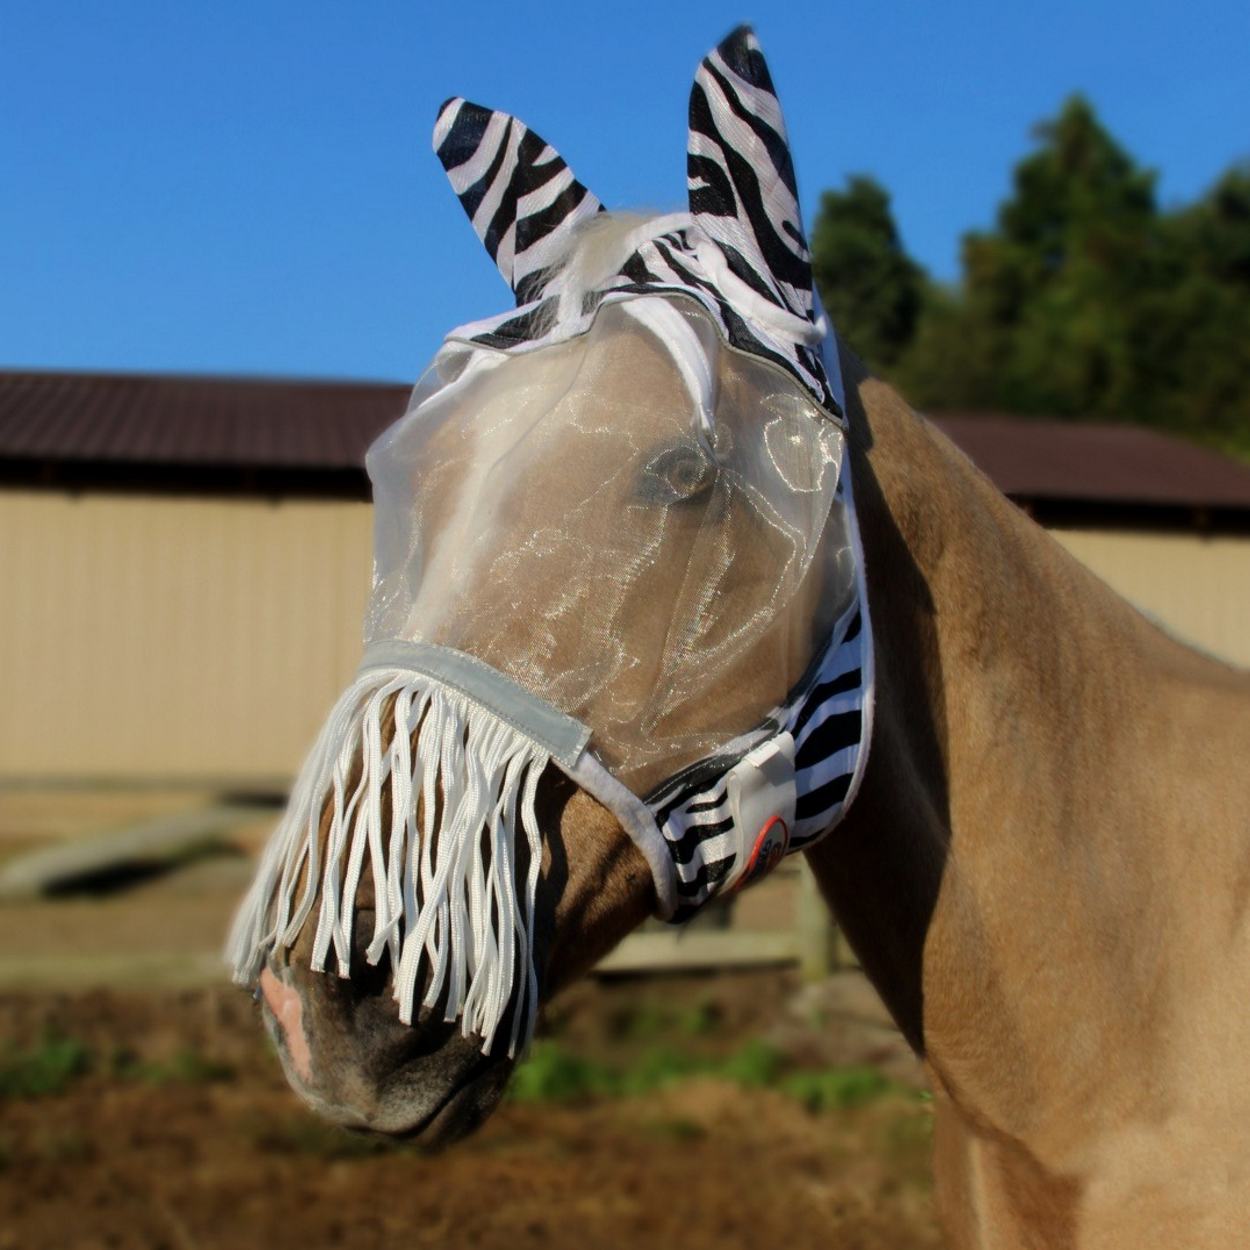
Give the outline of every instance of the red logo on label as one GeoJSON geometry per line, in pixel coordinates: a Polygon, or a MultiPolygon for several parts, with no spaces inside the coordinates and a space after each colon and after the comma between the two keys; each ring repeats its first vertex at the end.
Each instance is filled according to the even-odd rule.
{"type": "Polygon", "coordinates": [[[789,841],[789,830],[784,820],[779,816],[775,816],[764,824],[757,836],[745,869],[735,889],[740,889],[770,872],[785,855],[789,841]]]}

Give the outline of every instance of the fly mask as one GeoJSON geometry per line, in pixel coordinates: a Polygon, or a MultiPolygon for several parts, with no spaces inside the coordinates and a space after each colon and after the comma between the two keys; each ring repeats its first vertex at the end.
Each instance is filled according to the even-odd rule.
{"type": "Polygon", "coordinates": [[[252,984],[268,954],[314,923],[313,968],[349,974],[356,892],[367,866],[377,898],[368,961],[389,957],[400,1019],[435,1008],[488,1048],[504,1036],[511,1054],[529,1039],[538,1000],[533,940],[542,848],[534,801],[541,772],[553,765],[610,809],[649,861],[661,915],[677,922],[829,832],[853,798],[866,760],[871,718],[872,657],[836,350],[815,293],[783,121],[766,64],[750,29],[738,28],[700,64],[690,101],[689,212],[651,219],[613,219],[550,147],[514,118],[454,98],[439,112],[433,144],[474,227],[516,295],[515,310],[453,330],[415,390],[407,412],[368,452],[375,504],[375,567],[363,665],[315,743],[234,925],[230,953],[238,981],[252,984]]]}

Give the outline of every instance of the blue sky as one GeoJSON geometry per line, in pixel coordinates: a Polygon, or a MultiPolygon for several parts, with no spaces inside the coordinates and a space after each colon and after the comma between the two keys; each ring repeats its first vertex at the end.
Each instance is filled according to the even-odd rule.
{"type": "Polygon", "coordinates": [[[821,189],[866,171],[889,187],[907,247],[939,278],[955,276],[961,232],[990,222],[1033,123],[1081,88],[1133,154],[1160,171],[1163,202],[1184,200],[1202,191],[1232,160],[1250,156],[1250,4],[1237,0],[944,3],[806,4],[633,3],[443,4],[301,0],[57,3],[11,0],[0,9],[0,365],[412,379],[451,325],[504,308],[510,296],[464,220],[428,144],[436,106],[452,93],[516,113],[549,140],[609,207],[675,208],[683,205],[686,97],[698,58],[739,20],[754,21],[783,99],[809,224],[821,189]]]}

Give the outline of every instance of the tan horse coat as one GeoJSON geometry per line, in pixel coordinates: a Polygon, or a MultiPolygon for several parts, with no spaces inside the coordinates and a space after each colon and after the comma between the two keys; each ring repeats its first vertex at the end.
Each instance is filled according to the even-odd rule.
{"type": "MultiPolygon", "coordinates": [[[[878,658],[877,714],[870,760],[861,792],[842,825],[807,856],[841,925],[903,1031],[923,1056],[935,1092],[937,1201],[953,1247],[1139,1250],[1250,1246],[1250,678],[1170,639],[1116,595],[998,492],[950,442],[847,356],[855,480],[878,658]]],[[[577,921],[561,906],[554,950],[558,981],[569,928],[581,929],[581,966],[638,917],[637,879],[624,855],[615,871],[576,892],[595,903],[577,921]]],[[[564,814],[572,885],[606,855],[585,856],[586,839],[611,839],[576,800],[564,814]]]]}
{"type": "Polygon", "coordinates": [[[865,784],[844,825],[808,856],[834,911],[901,1027],[925,1057],[937,1101],[936,1184],[952,1244],[961,1247],[1234,1247],[1250,1243],[1250,679],[1194,652],[1153,627],[1002,496],[947,440],[851,360],[856,480],[878,654],[878,716],[865,784]]]}
{"type": "MultiPolygon", "coordinates": [[[[876,725],[864,785],[844,822],[808,856],[824,891],[880,995],[925,1062],[935,1090],[937,1199],[953,1247],[1103,1250],[1250,1246],[1250,767],[1250,679],[1174,642],[1122,601],[1001,495],[947,440],[846,357],[856,490],[865,548],[878,670],[876,725]]],[[[487,1062],[449,1025],[400,1026],[380,970],[354,969],[351,983],[307,971],[311,925],[294,950],[273,962],[265,990],[292,1082],[311,1103],[340,1121],[440,1138],[467,1131],[493,1108],[509,1066],[487,1062]]],[[[550,769],[541,792],[545,872],[539,898],[544,996],[586,969],[653,910],[650,872],[608,812],[550,769]]],[[[371,924],[368,878],[360,894],[362,932],[371,924]]]]}

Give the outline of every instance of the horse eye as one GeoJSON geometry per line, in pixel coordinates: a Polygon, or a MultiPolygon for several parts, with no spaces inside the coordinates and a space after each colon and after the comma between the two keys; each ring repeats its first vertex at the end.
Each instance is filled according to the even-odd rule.
{"type": "Polygon", "coordinates": [[[653,457],[641,470],[635,492],[638,500],[651,505],[673,505],[693,502],[710,489],[715,478],[715,466],[697,445],[690,444],[666,448],[653,457]]]}

